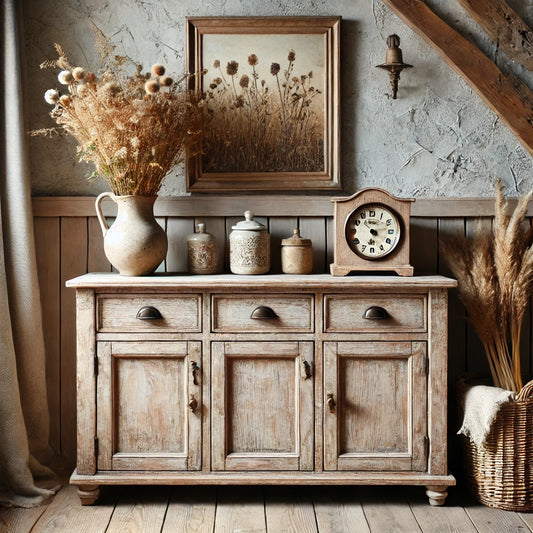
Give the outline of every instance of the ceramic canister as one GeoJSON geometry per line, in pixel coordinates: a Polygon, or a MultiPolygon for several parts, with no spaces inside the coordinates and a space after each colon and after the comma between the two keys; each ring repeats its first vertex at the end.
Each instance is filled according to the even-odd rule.
{"type": "Polygon", "coordinates": [[[312,244],[310,239],[300,237],[300,230],[297,228],[293,230],[293,235],[289,238],[281,240],[281,261],[283,273],[290,274],[308,274],[312,272],[313,268],[313,259],[312,244]]]}
{"type": "Polygon", "coordinates": [[[244,212],[245,220],[239,222],[233,227],[229,238],[230,250],[230,269],[232,273],[246,275],[267,273],[270,269],[270,236],[265,226],[254,219],[254,214],[250,211],[244,212]]]}
{"type": "Polygon", "coordinates": [[[196,232],[187,237],[188,271],[193,274],[214,274],[217,270],[217,252],[215,238],[213,235],[205,231],[205,223],[198,223],[196,226],[196,232]]]}

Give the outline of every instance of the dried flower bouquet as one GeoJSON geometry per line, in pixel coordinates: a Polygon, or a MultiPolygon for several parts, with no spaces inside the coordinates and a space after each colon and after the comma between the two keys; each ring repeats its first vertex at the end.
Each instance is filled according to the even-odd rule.
{"type": "MultiPolygon", "coordinates": [[[[103,58],[105,67],[100,74],[85,71],[82,67],[72,67],[63,49],[55,44],[59,59],[45,62],[40,67],[55,67],[61,70],[58,77],[59,82],[68,88],[62,95],[56,88],[46,91],[45,100],[54,106],[51,115],[59,125],[79,142],[78,155],[80,160],[94,163],[96,170],[92,177],[102,177],[116,195],[130,195],[153,196],[157,194],[165,177],[174,166],[183,161],[189,147],[198,142],[201,120],[200,106],[202,102],[194,93],[187,89],[187,76],[176,82],[165,73],[165,68],[158,64],[153,66],[150,73],[143,73],[141,65],[135,65],[134,73],[129,75],[125,72],[132,63],[127,59],[116,55],[110,60],[103,58]]],[[[33,134],[50,134],[58,129],[44,129],[33,134]]]]}
{"type": "Polygon", "coordinates": [[[498,182],[494,219],[491,230],[479,223],[472,238],[458,236],[445,243],[443,249],[447,261],[458,282],[459,295],[467,311],[469,317],[484,347],[495,386],[514,391],[520,391],[523,387],[520,359],[520,338],[523,319],[533,292],[533,228],[525,222],[528,204],[533,196],[533,190],[519,199],[514,210],[509,214],[509,206],[503,195],[503,184],[498,182]]]}

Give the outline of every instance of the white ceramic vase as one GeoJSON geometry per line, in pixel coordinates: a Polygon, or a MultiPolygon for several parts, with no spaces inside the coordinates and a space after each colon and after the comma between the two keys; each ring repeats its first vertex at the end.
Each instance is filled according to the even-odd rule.
{"type": "Polygon", "coordinates": [[[107,258],[120,274],[126,276],[139,276],[153,273],[166,256],[168,245],[166,233],[156,221],[153,212],[153,206],[157,196],[150,197],[130,195],[126,196],[117,196],[110,192],[104,192],[98,196],[95,202],[96,213],[104,236],[104,251],[107,258]],[[109,227],[101,209],[101,201],[108,197],[117,204],[118,214],[113,224],[109,227]]]}

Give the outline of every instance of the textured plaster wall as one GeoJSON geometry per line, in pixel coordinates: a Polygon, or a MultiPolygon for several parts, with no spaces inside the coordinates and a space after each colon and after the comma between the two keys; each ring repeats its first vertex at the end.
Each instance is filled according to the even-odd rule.
{"type": "MultiPolygon", "coordinates": [[[[29,128],[51,127],[53,123],[47,114],[50,109],[42,97],[46,89],[57,86],[55,70],[39,70],[38,66],[44,59],[55,58],[53,43],[61,43],[73,64],[95,68],[92,24],[110,38],[118,54],[126,55],[148,67],[157,60],[166,64],[170,72],[179,73],[185,70],[185,17],[209,15],[232,16],[256,16],[339,15],[343,17],[341,33],[341,71],[342,177],[344,192],[349,193],[366,186],[382,186],[397,195],[419,197],[491,196],[495,178],[503,177],[510,195],[521,194],[533,186],[533,159],[509,130],[457,74],[453,72],[432,49],[378,0],[180,0],[23,0],[28,92],[29,128]],[[374,66],[385,60],[386,37],[393,33],[399,34],[405,61],[415,66],[402,74],[398,100],[392,100],[387,74],[374,66]]],[[[103,181],[88,182],[85,177],[93,171],[89,165],[78,163],[75,156],[76,142],[65,137],[31,139],[32,188],[35,195],[93,195],[107,189],[103,181]]],[[[520,66],[510,63],[455,0],[427,0],[427,4],[463,35],[477,44],[505,71],[513,71],[533,88],[533,77],[520,66]]],[[[186,195],[184,168],[177,168],[166,180],[161,195],[186,195]]],[[[518,13],[533,26],[533,0],[509,0],[518,13]]]]}

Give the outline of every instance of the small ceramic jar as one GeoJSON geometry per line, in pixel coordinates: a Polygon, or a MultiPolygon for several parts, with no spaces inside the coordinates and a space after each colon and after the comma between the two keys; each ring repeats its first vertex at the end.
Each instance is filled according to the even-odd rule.
{"type": "Polygon", "coordinates": [[[254,219],[254,214],[250,211],[244,212],[245,220],[238,222],[233,228],[229,238],[230,258],[230,269],[232,273],[248,275],[267,273],[270,269],[270,236],[265,226],[254,219]]]}
{"type": "Polygon", "coordinates": [[[300,237],[300,230],[297,228],[293,230],[292,237],[281,240],[281,261],[283,273],[290,274],[308,274],[312,272],[313,268],[313,261],[312,244],[310,239],[300,237]]]}
{"type": "Polygon", "coordinates": [[[187,239],[188,265],[188,271],[193,274],[214,274],[217,270],[217,250],[214,236],[206,232],[204,223],[197,223],[196,228],[197,232],[188,236],[187,239]]]}

